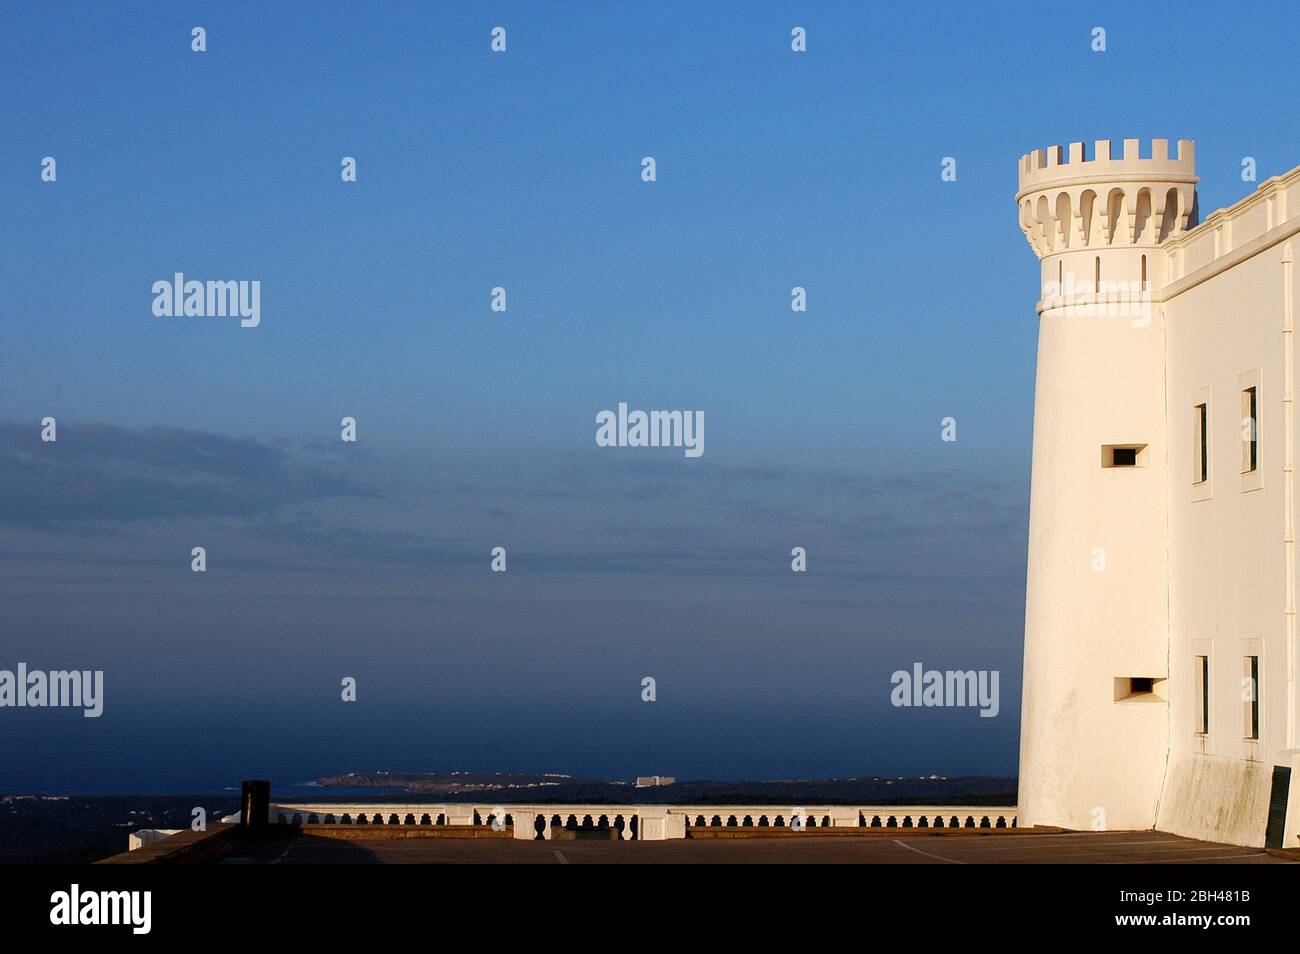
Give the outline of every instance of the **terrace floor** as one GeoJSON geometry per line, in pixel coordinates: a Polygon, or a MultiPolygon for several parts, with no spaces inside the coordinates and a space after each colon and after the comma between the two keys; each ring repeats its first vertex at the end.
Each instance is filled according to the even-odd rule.
{"type": "Polygon", "coordinates": [[[1297,863],[1300,857],[1284,857],[1258,849],[1197,841],[1159,832],[1142,832],[1005,833],[962,836],[914,833],[872,836],[691,839],[656,842],[615,842],[599,840],[519,841],[507,838],[328,838],[305,833],[234,846],[219,860],[223,863],[270,864],[532,863],[537,864],[633,863],[834,863],[905,864],[1026,864],[1222,863],[1239,864],[1297,863]]]}

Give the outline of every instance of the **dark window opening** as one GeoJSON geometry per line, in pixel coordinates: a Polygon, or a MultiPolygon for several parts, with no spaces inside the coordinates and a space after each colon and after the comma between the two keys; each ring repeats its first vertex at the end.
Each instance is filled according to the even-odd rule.
{"type": "Polygon", "coordinates": [[[1208,479],[1208,404],[1198,404],[1195,408],[1195,433],[1194,482],[1201,483],[1208,479]]]}
{"type": "Polygon", "coordinates": [[[1247,660],[1247,674],[1249,681],[1249,697],[1247,701],[1247,738],[1253,740],[1259,740],[1259,656],[1249,656],[1247,660]]]}
{"type": "Polygon", "coordinates": [[[1196,657],[1197,667],[1196,671],[1198,692],[1196,720],[1196,732],[1203,735],[1208,734],[1209,726],[1209,661],[1208,656],[1201,655],[1196,657]]]}
{"type": "Polygon", "coordinates": [[[1101,447],[1102,453],[1101,464],[1103,468],[1116,467],[1122,467],[1129,468],[1147,466],[1147,444],[1126,444],[1120,445],[1108,444],[1101,447]]]}
{"type": "Polygon", "coordinates": [[[1243,451],[1242,469],[1244,473],[1254,472],[1258,466],[1257,400],[1257,390],[1254,386],[1242,391],[1242,403],[1243,419],[1242,423],[1243,451]]]}
{"type": "Polygon", "coordinates": [[[1129,701],[1140,702],[1146,702],[1165,701],[1165,677],[1115,677],[1114,682],[1114,701],[1119,702],[1129,701]]]}

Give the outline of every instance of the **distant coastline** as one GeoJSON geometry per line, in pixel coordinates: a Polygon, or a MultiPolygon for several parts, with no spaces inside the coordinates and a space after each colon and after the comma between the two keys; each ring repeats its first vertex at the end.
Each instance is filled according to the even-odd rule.
{"type": "Polygon", "coordinates": [[[373,772],[324,776],[312,784],[321,800],[361,793],[399,793],[417,800],[472,801],[491,799],[505,803],[672,804],[868,804],[883,805],[916,803],[935,804],[1003,805],[1016,803],[1016,777],[988,776],[897,778],[870,776],[835,779],[718,781],[714,780],[681,780],[671,785],[637,788],[631,781],[584,779],[557,773],[403,773],[373,772]]]}

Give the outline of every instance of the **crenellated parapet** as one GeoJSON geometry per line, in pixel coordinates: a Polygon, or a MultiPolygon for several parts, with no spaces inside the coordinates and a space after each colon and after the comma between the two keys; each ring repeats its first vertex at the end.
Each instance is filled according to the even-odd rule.
{"type": "Polygon", "coordinates": [[[1153,246],[1178,236],[1195,224],[1196,197],[1195,146],[1191,140],[1179,140],[1177,154],[1170,157],[1168,139],[1153,139],[1149,157],[1141,157],[1140,139],[1125,139],[1121,156],[1113,155],[1110,140],[1097,141],[1090,156],[1084,142],[1071,143],[1066,151],[1058,145],[1026,154],[1020,158],[1018,200],[1020,227],[1039,258],[1072,249],[1124,246],[1153,246]]]}

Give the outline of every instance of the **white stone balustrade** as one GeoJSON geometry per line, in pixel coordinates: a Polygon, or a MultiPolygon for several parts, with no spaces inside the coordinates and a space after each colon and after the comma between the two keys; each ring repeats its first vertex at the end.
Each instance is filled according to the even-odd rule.
{"type": "Polygon", "coordinates": [[[805,830],[830,828],[933,829],[960,828],[1008,829],[1017,827],[1017,810],[1013,807],[933,806],[809,806],[629,805],[531,804],[502,806],[483,803],[378,803],[372,804],[272,803],[269,815],[271,823],[391,825],[500,825],[511,828],[516,839],[533,840],[539,832],[544,839],[551,839],[553,830],[608,831],[625,840],[666,840],[684,838],[689,828],[767,828],[805,830]]]}

